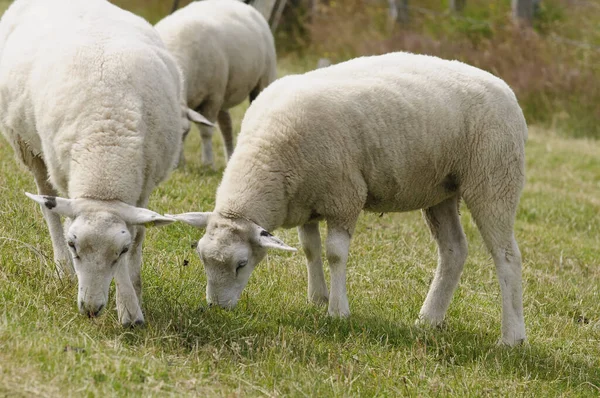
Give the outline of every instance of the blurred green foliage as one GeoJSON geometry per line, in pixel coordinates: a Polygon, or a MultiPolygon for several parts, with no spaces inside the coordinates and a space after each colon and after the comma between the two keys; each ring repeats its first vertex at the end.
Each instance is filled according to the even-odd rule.
{"type": "MultiPolygon", "coordinates": [[[[447,2],[428,0],[409,2],[410,23],[401,25],[391,23],[388,15],[387,2],[364,0],[347,0],[342,2],[319,3],[318,12],[306,19],[308,26],[306,33],[300,40],[303,56],[328,57],[337,62],[358,56],[379,54],[394,51],[407,51],[439,56],[443,58],[460,60],[488,71],[502,78],[513,88],[524,110],[528,122],[545,125],[569,136],[600,138],[600,30],[597,25],[600,20],[600,3],[584,0],[575,3],[565,0],[541,0],[532,29],[525,29],[514,24],[511,19],[510,0],[489,1],[467,0],[465,9],[460,14],[449,12],[447,2]]],[[[278,43],[282,52],[295,46],[288,43],[278,43]]],[[[283,25],[296,23],[285,20],[283,25]]]]}

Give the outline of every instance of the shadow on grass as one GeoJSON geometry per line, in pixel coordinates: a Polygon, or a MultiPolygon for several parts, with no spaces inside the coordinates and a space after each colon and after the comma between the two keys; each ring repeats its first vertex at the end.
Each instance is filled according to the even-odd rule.
{"type": "Polygon", "coordinates": [[[347,320],[333,319],[326,316],[323,308],[311,306],[295,307],[283,314],[269,312],[267,306],[248,308],[248,302],[241,304],[241,308],[231,311],[214,308],[201,308],[182,305],[172,307],[166,306],[147,311],[149,326],[142,332],[126,333],[125,343],[134,346],[147,342],[149,337],[160,340],[163,335],[172,349],[191,352],[195,350],[202,351],[204,347],[217,348],[227,358],[249,362],[264,361],[266,357],[281,356],[292,357],[300,365],[332,366],[332,352],[339,361],[352,361],[352,352],[361,351],[367,362],[371,356],[385,355],[398,350],[407,350],[407,361],[428,361],[430,366],[452,367],[456,366],[482,368],[492,374],[499,373],[512,379],[553,381],[569,388],[583,388],[587,391],[597,392],[596,387],[600,380],[600,368],[574,356],[567,348],[563,351],[544,345],[526,345],[513,348],[497,346],[498,334],[466,329],[458,320],[441,329],[420,328],[396,319],[385,319],[367,314],[354,314],[347,320]]]}

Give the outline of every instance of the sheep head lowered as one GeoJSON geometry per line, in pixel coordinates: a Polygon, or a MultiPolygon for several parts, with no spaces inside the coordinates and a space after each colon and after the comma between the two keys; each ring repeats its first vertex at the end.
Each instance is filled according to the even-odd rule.
{"type": "Polygon", "coordinates": [[[205,267],[207,278],[206,298],[209,304],[217,304],[222,307],[231,308],[236,305],[249,278],[256,265],[264,258],[269,248],[279,250],[296,252],[295,248],[289,246],[252,221],[239,218],[235,219],[224,217],[216,213],[207,212],[166,215],[207,231],[197,244],[197,251],[205,267]]]}
{"type": "MultiPolygon", "coordinates": [[[[135,255],[139,247],[134,247],[138,230],[135,226],[166,225],[176,220],[145,209],[129,205],[119,201],[103,201],[80,198],[72,199],[26,193],[28,197],[52,212],[68,218],[65,230],[65,236],[73,261],[78,280],[78,307],[80,312],[91,317],[98,316],[106,306],[110,284],[113,278],[117,278],[118,288],[132,290],[131,281],[129,277],[128,254],[135,255]]],[[[130,314],[131,322],[143,323],[143,314],[130,314]]],[[[132,291],[132,300],[137,298],[132,291]]]]}

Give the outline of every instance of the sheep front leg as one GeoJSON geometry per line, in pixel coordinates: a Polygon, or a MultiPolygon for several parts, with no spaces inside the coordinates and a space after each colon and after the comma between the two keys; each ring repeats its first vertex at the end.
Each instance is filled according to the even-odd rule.
{"type": "Polygon", "coordinates": [[[328,233],[326,241],[326,251],[330,269],[331,279],[331,285],[328,310],[329,315],[335,317],[346,317],[350,315],[349,307],[346,288],[346,265],[348,257],[351,236],[347,229],[337,226],[332,225],[328,223],[328,233]]]}
{"type": "MultiPolygon", "coordinates": [[[[55,263],[57,267],[59,278],[66,277],[74,281],[75,273],[71,256],[67,247],[64,235],[64,231],[60,216],[44,206],[41,206],[43,214],[49,230],[52,243],[55,263]]],[[[37,156],[31,157],[30,169],[33,175],[40,195],[57,196],[57,192],[48,181],[48,175],[46,166],[43,160],[37,156]]]]}
{"type": "Polygon", "coordinates": [[[321,241],[318,223],[309,223],[298,227],[299,239],[303,248],[307,260],[308,282],[308,296],[309,300],[316,304],[327,304],[329,299],[328,291],[323,270],[321,251],[321,241]]]}
{"type": "Polygon", "coordinates": [[[138,293],[132,282],[131,272],[135,273],[135,266],[129,262],[128,262],[119,267],[115,275],[116,291],[116,299],[119,322],[124,326],[129,326],[140,325],[144,323],[144,317],[140,306],[140,302],[138,298],[138,293]]]}
{"type": "Polygon", "coordinates": [[[212,144],[212,137],[214,128],[210,126],[203,125],[199,125],[199,128],[202,141],[202,164],[206,166],[213,166],[214,164],[212,144]]]}
{"type": "Polygon", "coordinates": [[[142,244],[144,240],[145,236],[145,227],[141,226],[137,226],[136,235],[134,241],[132,245],[131,250],[129,265],[129,272],[130,278],[138,299],[138,301],[141,305],[142,299],[142,286],[141,275],[142,253],[142,244]]]}

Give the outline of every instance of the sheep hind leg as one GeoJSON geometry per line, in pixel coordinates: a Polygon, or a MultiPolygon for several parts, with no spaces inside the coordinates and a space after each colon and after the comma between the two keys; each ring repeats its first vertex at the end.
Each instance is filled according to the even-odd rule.
{"type": "Polygon", "coordinates": [[[308,299],[315,304],[327,304],[329,299],[328,291],[323,270],[323,266],[321,252],[321,241],[318,223],[309,223],[298,227],[299,239],[304,251],[307,261],[308,285],[308,299]]]}
{"type": "Polygon", "coordinates": [[[442,324],[454,292],[458,284],[468,252],[466,238],[461,225],[459,213],[460,197],[456,195],[433,207],[423,210],[423,216],[438,246],[438,265],[433,280],[426,298],[421,308],[417,324],[429,324],[433,326],[438,326],[442,324]]]}
{"type": "Polygon", "coordinates": [[[263,89],[263,85],[261,84],[260,84],[254,88],[254,90],[253,88],[249,94],[249,103],[252,104],[252,103],[258,96],[263,89]]]}
{"type": "MultiPolygon", "coordinates": [[[[59,278],[65,277],[72,280],[76,278],[71,256],[67,247],[65,239],[63,226],[59,215],[46,208],[45,206],[41,206],[44,217],[48,226],[53,247],[54,260],[59,278]]],[[[57,192],[48,181],[48,174],[46,166],[43,160],[38,156],[32,156],[28,164],[29,168],[33,175],[37,186],[38,192],[41,195],[57,196],[57,192]]]]}
{"type": "Polygon", "coordinates": [[[228,110],[220,110],[218,114],[218,123],[220,128],[224,143],[226,159],[228,162],[232,155],[234,150],[233,135],[233,131],[232,120],[230,114],[228,110]]]}
{"type": "Polygon", "coordinates": [[[346,229],[328,222],[328,232],[326,240],[326,252],[330,270],[331,280],[331,285],[328,309],[328,315],[335,317],[346,317],[350,315],[349,304],[348,304],[346,284],[346,266],[348,257],[351,238],[350,232],[346,229]]]}
{"type": "Polygon", "coordinates": [[[189,133],[189,130],[183,134],[182,139],[180,151],[176,167],[179,169],[183,169],[186,165],[186,161],[184,153],[184,147],[185,141],[189,133]]]}
{"type": "Polygon", "coordinates": [[[522,343],[526,340],[526,335],[523,311],[522,274],[522,264],[520,251],[514,236],[513,228],[515,215],[518,202],[519,194],[517,190],[512,191],[507,189],[502,191],[502,195],[498,195],[497,200],[486,198],[484,200],[480,197],[470,201],[466,196],[465,201],[472,215],[486,245],[493,258],[496,268],[501,289],[502,301],[502,337],[498,344],[513,346],[522,343]]]}
{"type": "Polygon", "coordinates": [[[212,139],[214,128],[210,126],[203,125],[199,125],[199,127],[202,143],[202,164],[205,166],[214,166],[213,150],[212,145],[212,139]]]}

